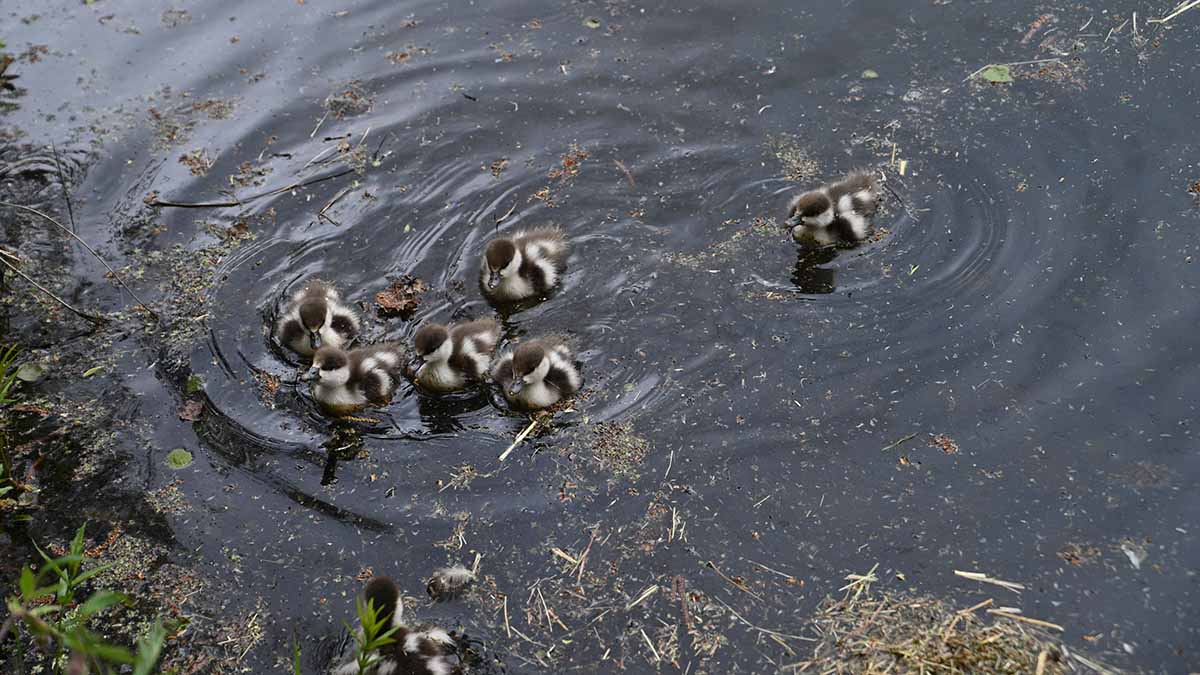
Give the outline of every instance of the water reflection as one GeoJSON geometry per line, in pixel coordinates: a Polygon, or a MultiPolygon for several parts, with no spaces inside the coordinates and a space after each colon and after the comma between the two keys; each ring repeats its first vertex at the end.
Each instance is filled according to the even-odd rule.
{"type": "Polygon", "coordinates": [[[837,255],[837,250],[833,247],[824,247],[820,248],[801,248],[790,280],[800,292],[807,294],[832,294],[836,289],[835,278],[836,268],[822,266],[833,262],[837,255]]]}

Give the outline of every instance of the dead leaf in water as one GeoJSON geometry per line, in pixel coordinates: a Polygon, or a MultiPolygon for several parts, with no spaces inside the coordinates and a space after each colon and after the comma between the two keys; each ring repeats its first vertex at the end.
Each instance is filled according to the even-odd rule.
{"type": "Polygon", "coordinates": [[[376,303],[379,313],[384,316],[398,316],[405,319],[410,318],[420,305],[420,295],[428,290],[427,284],[422,280],[411,275],[404,275],[387,289],[376,294],[376,303]]]}
{"type": "Polygon", "coordinates": [[[203,402],[199,400],[188,400],[180,406],[177,412],[180,419],[189,422],[196,422],[202,417],[204,406],[203,402]]]}

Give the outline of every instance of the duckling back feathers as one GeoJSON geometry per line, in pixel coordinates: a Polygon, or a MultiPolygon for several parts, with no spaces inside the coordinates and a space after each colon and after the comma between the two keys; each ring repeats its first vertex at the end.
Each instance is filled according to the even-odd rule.
{"type": "Polygon", "coordinates": [[[384,405],[389,402],[400,382],[404,354],[402,345],[382,344],[348,352],[330,347],[323,347],[314,355],[312,367],[301,378],[312,382],[312,396],[325,408],[336,414],[350,412],[369,405],[384,405]]]}
{"type": "Polygon", "coordinates": [[[521,343],[516,350],[500,358],[493,369],[493,378],[503,389],[506,399],[512,404],[531,409],[548,407],[578,390],[582,384],[582,377],[573,361],[571,350],[563,339],[554,336],[521,343]]]}
{"type": "Polygon", "coordinates": [[[448,327],[434,323],[423,326],[414,337],[414,347],[417,354],[424,362],[416,374],[416,382],[426,389],[442,392],[464,389],[469,380],[478,380],[487,372],[500,332],[499,324],[494,319],[480,319],[448,327]]]}
{"type": "Polygon", "coordinates": [[[868,172],[857,171],[849,174],[840,181],[799,195],[789,202],[789,218],[787,222],[792,228],[792,236],[797,242],[810,240],[821,245],[840,243],[856,243],[866,238],[871,230],[871,219],[876,211],[879,194],[873,178],[868,172]]]}
{"type": "Polygon", "coordinates": [[[545,293],[559,281],[566,262],[568,250],[564,235],[558,226],[548,225],[521,231],[510,237],[499,237],[489,242],[481,263],[481,285],[486,295],[497,301],[510,302],[524,299],[545,293]]]}
{"type": "MultiPolygon", "coordinates": [[[[397,629],[392,635],[394,642],[377,650],[379,661],[363,675],[450,675],[460,669],[448,658],[455,647],[455,641],[446,631],[438,627],[426,625],[409,626],[403,620],[403,608],[399,591],[394,582],[385,577],[375,577],[364,590],[364,601],[373,602],[380,611],[377,616],[382,617],[390,616],[389,625],[397,629]]],[[[356,659],[352,659],[334,670],[332,675],[356,675],[360,673],[356,659]]]]}
{"type": "Polygon", "coordinates": [[[336,288],[318,280],[313,280],[293,295],[276,325],[275,336],[282,345],[303,356],[310,356],[322,346],[343,347],[349,343],[357,336],[359,329],[359,320],[354,310],[342,303],[336,288]]]}

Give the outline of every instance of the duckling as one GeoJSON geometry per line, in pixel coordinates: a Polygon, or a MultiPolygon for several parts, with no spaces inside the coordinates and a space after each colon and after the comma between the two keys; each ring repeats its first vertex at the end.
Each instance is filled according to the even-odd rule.
{"type": "Polygon", "coordinates": [[[414,348],[420,364],[413,380],[424,389],[435,392],[449,392],[464,389],[471,380],[480,380],[488,371],[488,367],[500,335],[500,325],[490,317],[447,327],[438,323],[427,323],[418,330],[414,337],[414,348]]]}
{"type": "Polygon", "coordinates": [[[311,368],[300,377],[301,381],[310,381],[313,398],[319,402],[326,410],[336,415],[348,414],[369,405],[387,405],[400,383],[404,360],[404,347],[397,344],[381,344],[347,352],[334,347],[323,347],[315,353],[311,368]]]}
{"type": "Polygon", "coordinates": [[[561,229],[554,224],[520,231],[509,237],[498,237],[491,240],[488,244],[481,262],[481,286],[485,295],[493,300],[501,302],[514,302],[543,294],[557,284],[565,267],[569,246],[561,229]]]}
{"type": "Polygon", "coordinates": [[[426,589],[429,596],[435,601],[439,601],[454,598],[469,585],[476,580],[476,574],[462,565],[456,565],[438,569],[433,574],[427,583],[426,589]]]}
{"type": "MultiPolygon", "coordinates": [[[[394,642],[377,649],[375,655],[380,659],[362,675],[450,675],[461,671],[458,664],[449,657],[456,651],[456,642],[444,629],[430,625],[409,626],[403,622],[403,604],[399,590],[394,582],[386,577],[375,577],[366,586],[363,593],[363,601],[372,604],[378,611],[377,617],[388,619],[385,625],[397,629],[391,636],[394,642]]],[[[360,673],[356,659],[352,659],[332,671],[333,675],[355,675],[360,673]]]]}
{"type": "Polygon", "coordinates": [[[276,325],[275,336],[281,344],[303,356],[312,356],[315,351],[323,346],[340,348],[350,343],[358,335],[360,324],[356,312],[341,302],[338,292],[332,285],[318,280],[313,280],[293,295],[276,325]]]}
{"type": "Polygon", "coordinates": [[[871,219],[876,212],[879,192],[872,175],[864,171],[854,171],[845,176],[842,180],[798,195],[789,202],[787,224],[791,229],[793,239],[798,242],[811,241],[819,245],[826,245],[840,243],[853,245],[865,239],[871,232],[871,219]]]}
{"type": "Polygon", "coordinates": [[[553,405],[564,397],[577,391],[582,386],[582,377],[574,362],[570,348],[562,338],[552,336],[529,341],[521,344],[513,351],[505,354],[494,365],[492,373],[494,381],[502,387],[505,396],[510,404],[528,409],[539,409],[553,405]]]}

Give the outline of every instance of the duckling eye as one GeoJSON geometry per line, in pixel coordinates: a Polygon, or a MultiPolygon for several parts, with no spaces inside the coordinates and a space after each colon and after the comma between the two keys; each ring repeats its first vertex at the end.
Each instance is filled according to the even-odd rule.
{"type": "Polygon", "coordinates": [[[332,363],[323,363],[319,368],[324,371],[329,371],[336,370],[336,366],[332,363]]]}

